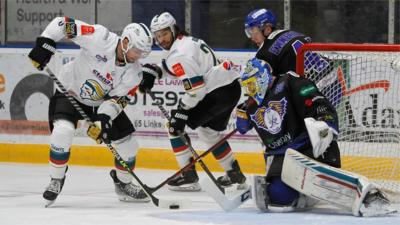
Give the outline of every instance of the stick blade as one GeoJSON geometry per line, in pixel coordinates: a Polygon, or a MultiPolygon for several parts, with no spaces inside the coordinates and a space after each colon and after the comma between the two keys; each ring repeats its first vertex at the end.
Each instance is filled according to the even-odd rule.
{"type": "Polygon", "coordinates": [[[237,208],[241,205],[246,201],[251,198],[251,188],[252,187],[248,186],[243,191],[236,195],[231,199],[230,199],[220,191],[220,189],[216,186],[214,182],[207,178],[203,178],[201,181],[201,185],[202,189],[206,191],[220,206],[223,210],[228,212],[233,210],[237,208]]]}

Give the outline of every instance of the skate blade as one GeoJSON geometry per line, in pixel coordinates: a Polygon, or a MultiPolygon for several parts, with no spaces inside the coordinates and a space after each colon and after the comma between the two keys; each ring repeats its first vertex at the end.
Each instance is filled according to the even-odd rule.
{"type": "Polygon", "coordinates": [[[388,215],[397,214],[398,212],[397,210],[391,207],[387,208],[383,208],[378,210],[370,210],[360,214],[363,216],[364,217],[383,217],[388,215]]]}
{"type": "Polygon", "coordinates": [[[152,200],[149,197],[141,199],[138,199],[127,196],[118,196],[118,199],[123,202],[149,202],[152,200]]]}
{"type": "Polygon", "coordinates": [[[200,184],[198,183],[192,183],[194,184],[189,184],[178,186],[173,186],[167,185],[169,190],[174,191],[189,192],[193,192],[200,191],[201,189],[200,184]]]}
{"type": "Polygon", "coordinates": [[[51,200],[46,200],[45,208],[47,208],[54,204],[55,200],[49,201],[51,200]]]}

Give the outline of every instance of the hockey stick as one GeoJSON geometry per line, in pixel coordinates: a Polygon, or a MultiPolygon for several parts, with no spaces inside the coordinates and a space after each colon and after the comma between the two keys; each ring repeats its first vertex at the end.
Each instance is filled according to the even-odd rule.
{"type": "MultiPolygon", "coordinates": [[[[201,158],[199,156],[187,139],[182,132],[177,132],[180,138],[188,147],[191,152],[195,158],[199,158],[199,159],[198,161],[203,169],[213,182],[220,190],[223,193],[225,193],[223,188],[219,185],[216,179],[212,174],[201,158]]],[[[149,94],[153,101],[156,101],[156,104],[163,114],[167,119],[169,122],[171,119],[171,118],[169,114],[163,106],[157,101],[155,96],[154,93],[148,90],[146,92],[149,94]]]]}
{"type": "MultiPolygon", "coordinates": [[[[188,205],[190,200],[165,200],[155,197],[149,187],[142,182],[139,178],[122,158],[114,147],[110,143],[106,145],[107,147],[122,166],[128,173],[132,175],[144,191],[151,199],[154,204],[159,207],[173,209],[178,209],[185,205],[188,205]]],[[[46,67],[46,71],[62,92],[68,99],[73,106],[84,119],[86,121],[91,125],[93,123],[86,113],[83,110],[75,99],[71,96],[63,85],[58,79],[55,74],[51,71],[49,67],[46,67]]]]}
{"type": "MultiPolygon", "coordinates": [[[[232,198],[229,198],[212,185],[208,179],[204,179],[201,181],[201,185],[206,192],[220,205],[220,207],[226,211],[230,211],[237,208],[246,201],[251,198],[252,198],[251,193],[251,186],[247,186],[244,190],[232,198]]],[[[301,134],[293,140],[293,142],[269,154],[264,153],[264,158],[273,155],[280,155],[285,154],[286,150],[291,147],[298,147],[303,145],[305,140],[308,136],[307,132],[301,134]]]]}
{"type": "Polygon", "coordinates": [[[153,187],[149,187],[149,189],[153,192],[157,191],[159,189],[166,184],[171,180],[193,165],[208,154],[213,151],[217,148],[222,144],[234,134],[237,132],[237,128],[229,133],[215,144],[206,151],[201,154],[197,157],[195,158],[188,164],[182,168],[174,174],[158,185],[159,186],[153,187]]]}
{"type": "Polygon", "coordinates": [[[201,186],[220,206],[225,211],[230,211],[237,208],[241,205],[246,201],[252,197],[251,194],[251,186],[249,185],[242,191],[238,194],[233,197],[234,198],[229,198],[220,191],[209,179],[203,178],[201,182],[201,186]]]}

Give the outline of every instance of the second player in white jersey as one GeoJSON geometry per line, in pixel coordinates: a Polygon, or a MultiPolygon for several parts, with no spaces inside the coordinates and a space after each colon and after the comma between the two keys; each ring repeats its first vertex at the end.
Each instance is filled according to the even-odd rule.
{"type": "MultiPolygon", "coordinates": [[[[181,169],[192,161],[192,154],[189,148],[180,137],[178,133],[183,133],[186,125],[197,131],[200,138],[208,148],[218,142],[224,136],[221,132],[226,129],[230,116],[241,95],[241,88],[238,80],[239,74],[234,71],[230,62],[218,60],[213,50],[202,40],[190,36],[185,32],[179,29],[171,13],[165,12],[152,18],[151,28],[157,44],[164,50],[164,56],[161,65],[144,65],[154,71],[158,70],[158,78],[168,75],[173,78],[181,80],[185,89],[185,93],[177,108],[171,111],[171,119],[167,125],[172,147],[181,169]]],[[[221,146],[213,151],[214,156],[228,174],[217,179],[222,186],[228,186],[234,184],[244,185],[246,179],[233,155],[230,145],[225,141],[221,146]]],[[[168,183],[170,190],[186,190],[191,191],[200,190],[197,173],[193,165],[190,170],[183,172],[181,176],[168,183]]],[[[153,87],[156,77],[150,74],[144,73],[142,83],[138,86],[141,92],[149,91],[153,87]]]]}
{"type": "Polygon", "coordinates": [[[196,106],[198,102],[202,100],[206,95],[216,89],[230,84],[239,78],[239,74],[231,69],[231,63],[227,61],[222,63],[216,56],[214,52],[203,40],[190,36],[178,35],[175,40],[169,51],[164,51],[164,59],[162,67],[166,73],[174,78],[178,78],[182,80],[186,92],[181,102],[189,108],[192,108],[196,106]]]}
{"type": "MultiPolygon", "coordinates": [[[[57,74],[58,78],[70,96],[77,100],[78,104],[94,123],[88,128],[88,135],[99,143],[104,142],[113,144],[121,157],[133,168],[138,145],[136,140],[133,136],[134,128],[131,122],[123,110],[132,95],[133,96],[142,77],[142,69],[138,60],[145,57],[150,53],[153,42],[151,32],[144,24],[132,23],[125,27],[120,38],[102,25],[91,25],[69,17],[56,17],[45,29],[41,36],[37,38],[36,45],[29,54],[34,66],[40,70],[44,69],[56,51],[56,42],[64,38],[70,39],[81,47],[80,51],[74,60],[63,66],[57,74]]],[[[65,180],[65,176],[75,129],[78,122],[82,117],[61,90],[56,90],[55,94],[51,97],[49,107],[49,123],[51,131],[50,142],[50,157],[49,164],[51,181],[43,195],[49,205],[53,203],[62,189],[65,180]]],[[[141,188],[131,183],[132,178],[119,162],[115,160],[115,169],[110,173],[115,185],[116,192],[120,200],[129,201],[149,201],[148,197],[141,188]]]]}

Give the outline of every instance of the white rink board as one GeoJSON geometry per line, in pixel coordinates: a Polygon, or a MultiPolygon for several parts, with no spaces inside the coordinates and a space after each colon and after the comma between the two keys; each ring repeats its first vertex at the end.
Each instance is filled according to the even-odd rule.
{"type": "MultiPolygon", "coordinates": [[[[43,88],[43,84],[48,78],[47,74],[43,71],[39,71],[31,65],[30,61],[27,55],[30,49],[18,48],[0,48],[0,73],[4,78],[5,91],[0,92],[0,99],[4,104],[4,108],[0,110],[0,120],[12,120],[18,118],[25,117],[29,121],[47,121],[47,114],[49,99],[41,91],[34,92],[35,86],[43,88]],[[23,80],[29,77],[39,79],[34,82],[24,83],[23,80]]],[[[125,110],[127,114],[130,118],[136,129],[135,133],[138,138],[141,147],[171,148],[164,126],[166,120],[156,105],[152,105],[150,97],[138,93],[137,98],[133,99],[132,104],[127,106],[125,110]]],[[[168,110],[177,107],[178,101],[183,93],[183,88],[180,81],[167,78],[163,78],[156,83],[153,90],[157,97],[161,97],[165,100],[164,107],[168,110]]],[[[249,135],[244,135],[237,134],[232,137],[230,141],[234,150],[239,149],[242,151],[261,151],[262,147],[257,140],[256,134],[252,131],[249,135]]],[[[25,135],[0,133],[0,142],[23,143],[48,143],[48,135],[43,135],[30,134],[25,135]]],[[[54,56],[48,65],[56,74],[62,65],[73,59],[79,49],[60,49],[58,53],[54,56]]],[[[236,52],[226,51],[216,53],[221,58],[228,58],[236,64],[244,64],[246,60],[254,56],[254,52],[236,52]]],[[[82,128],[78,129],[74,140],[74,144],[85,145],[92,145],[93,141],[86,137],[86,126],[82,128]]],[[[161,51],[154,50],[142,63],[157,63],[161,61],[161,51]]],[[[191,136],[196,149],[204,149],[194,132],[191,136]]],[[[228,132],[234,129],[234,116],[233,114],[227,130],[228,132]]]]}

